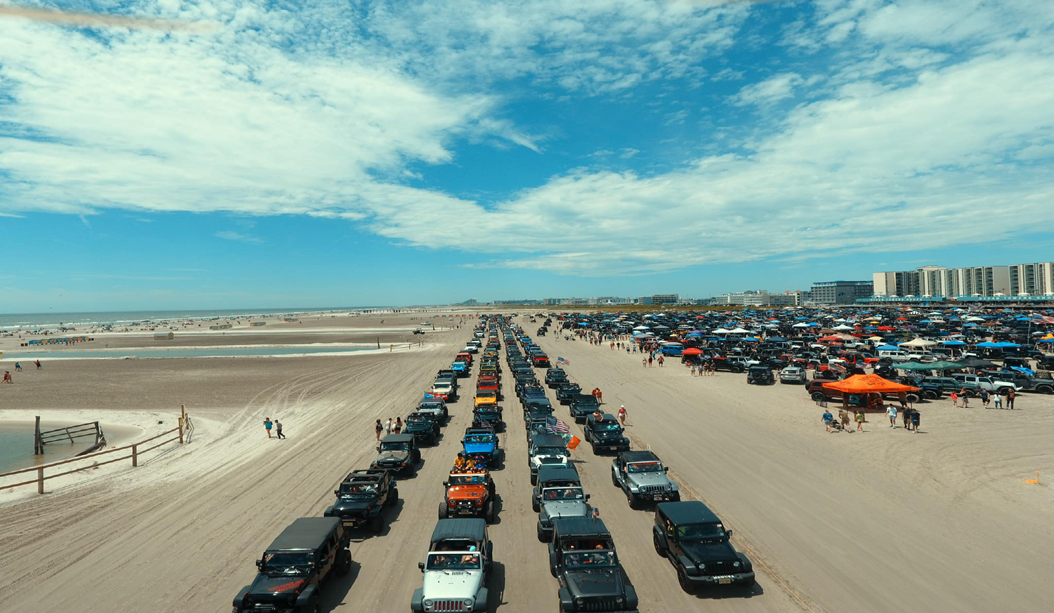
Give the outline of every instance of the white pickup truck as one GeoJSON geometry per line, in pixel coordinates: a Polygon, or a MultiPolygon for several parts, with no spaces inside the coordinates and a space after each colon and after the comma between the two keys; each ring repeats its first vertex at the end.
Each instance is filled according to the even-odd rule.
{"type": "Polygon", "coordinates": [[[1016,393],[1023,388],[1010,382],[993,380],[992,378],[977,375],[960,373],[955,373],[951,376],[968,388],[983,389],[994,393],[1004,394],[1010,389],[1014,389],[1016,393]]]}

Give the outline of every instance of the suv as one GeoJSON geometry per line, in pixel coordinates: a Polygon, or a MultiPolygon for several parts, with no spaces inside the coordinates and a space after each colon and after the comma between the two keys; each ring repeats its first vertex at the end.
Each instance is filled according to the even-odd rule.
{"type": "Polygon", "coordinates": [[[612,483],[623,490],[626,495],[630,508],[634,509],[646,501],[680,501],[679,485],[667,477],[668,468],[664,466],[652,451],[627,451],[619,454],[612,463],[612,483]]]}
{"type": "Polygon", "coordinates": [[[492,566],[492,545],[487,534],[486,524],[482,519],[440,519],[433,532],[426,560],[417,565],[424,575],[422,587],[414,591],[410,609],[415,612],[444,611],[478,612],[487,610],[488,591],[485,586],[492,566]]]}
{"type": "Polygon", "coordinates": [[[333,491],[337,498],[336,502],[325,510],[324,516],[340,518],[345,528],[358,528],[367,525],[373,533],[380,533],[383,528],[382,509],[394,506],[398,500],[398,492],[390,472],[384,469],[354,470],[342,481],[338,489],[333,491]]]}
{"type": "Polygon", "coordinates": [[[474,399],[474,410],[484,406],[496,405],[498,402],[498,392],[495,390],[485,390],[477,389],[474,399]]]}
{"type": "Polygon", "coordinates": [[[962,383],[972,384],[979,389],[983,389],[989,392],[993,392],[1005,395],[1010,388],[1020,392],[1020,387],[1010,382],[993,380],[991,377],[987,377],[970,374],[960,373],[953,373],[951,377],[962,383]]]}
{"type": "Polygon", "coordinates": [[[532,485],[536,484],[540,466],[567,466],[569,461],[566,443],[561,436],[546,432],[536,432],[530,439],[528,454],[528,461],[530,472],[530,481],[532,485]]]}
{"type": "Polygon", "coordinates": [[[1043,378],[1034,377],[1019,371],[985,371],[985,375],[996,381],[1008,382],[1018,386],[1017,390],[1030,391],[1034,391],[1039,393],[1048,394],[1054,393],[1054,380],[1043,378]]]}
{"type": "Polygon", "coordinates": [[[594,414],[587,418],[584,430],[585,441],[590,443],[594,454],[606,450],[621,452],[630,450],[630,440],[623,435],[623,428],[612,414],[600,414],[600,420],[594,414]]]}
{"type": "Polygon", "coordinates": [[[568,382],[566,372],[559,368],[551,368],[546,373],[544,379],[546,384],[549,388],[554,389],[558,387],[562,384],[568,382]]]}
{"type": "Polygon", "coordinates": [[[657,554],[668,559],[676,569],[679,583],[685,592],[693,593],[699,586],[735,584],[751,586],[755,583],[755,577],[750,560],[743,554],[735,551],[729,542],[733,531],[726,530],[718,517],[701,502],[697,501],[660,503],[656,508],[653,530],[653,543],[657,554]]]}
{"type": "Polygon", "coordinates": [[[416,472],[416,467],[421,458],[420,451],[416,444],[414,435],[404,433],[387,435],[376,448],[379,454],[369,468],[381,468],[404,473],[411,476],[416,472]]]}
{"type": "Polygon", "coordinates": [[[449,474],[448,480],[443,482],[445,490],[444,501],[440,503],[438,513],[439,518],[444,519],[453,516],[462,516],[481,517],[488,523],[492,523],[495,516],[495,487],[489,473],[485,471],[453,472],[449,474]]]}
{"type": "Polygon", "coordinates": [[[419,446],[425,444],[431,446],[437,443],[440,430],[438,418],[435,414],[417,411],[407,416],[404,422],[404,433],[413,435],[417,440],[419,446]]]}
{"type": "Polygon", "coordinates": [[[573,383],[563,383],[556,388],[555,396],[558,403],[562,405],[566,405],[570,404],[570,398],[581,393],[581,388],[579,384],[573,383]]]}
{"type": "Polygon", "coordinates": [[[753,365],[755,366],[750,366],[747,372],[747,384],[765,385],[774,384],[775,380],[771,369],[767,366],[753,365]]]}
{"type": "Polygon", "coordinates": [[[589,518],[567,518],[554,520],[552,542],[548,545],[551,573],[558,578],[560,587],[558,593],[561,612],[589,611],[616,611],[637,612],[638,599],[636,592],[618,559],[612,538],[602,520],[589,518]]]}
{"type": "Polygon", "coordinates": [[[585,493],[581,486],[562,486],[541,488],[539,517],[537,527],[538,539],[543,542],[551,541],[553,529],[553,522],[558,519],[575,517],[584,518],[589,517],[592,509],[588,503],[589,495],[585,493]]]}
{"type": "Polygon", "coordinates": [[[505,459],[504,451],[500,448],[498,437],[491,428],[467,428],[462,443],[465,457],[470,457],[484,462],[488,469],[492,470],[502,465],[505,459]]]}
{"type": "Polygon", "coordinates": [[[599,409],[599,402],[596,397],[590,394],[582,394],[580,393],[569,397],[570,410],[570,414],[574,419],[576,423],[584,423],[589,415],[599,409]]]}
{"type": "Polygon", "coordinates": [[[581,481],[578,473],[573,465],[544,465],[539,470],[532,493],[532,509],[536,512],[540,512],[542,493],[544,489],[554,487],[570,487],[574,486],[581,487],[581,481]]]}
{"type": "Polygon", "coordinates": [[[505,429],[505,423],[503,419],[503,408],[499,405],[493,405],[474,410],[472,424],[472,428],[482,428],[487,427],[492,429],[496,432],[503,432],[505,429]]]}
{"type": "Polygon", "coordinates": [[[259,572],[251,584],[241,589],[233,601],[233,613],[249,613],[259,611],[282,613],[298,613],[318,610],[321,584],[334,571],[340,575],[347,575],[351,568],[352,558],[349,549],[349,537],[340,520],[333,517],[298,518],[274,540],[256,563],[259,572]]]}
{"type": "Polygon", "coordinates": [[[442,399],[446,402],[451,403],[457,401],[457,387],[447,380],[436,380],[432,386],[430,393],[430,395],[442,399]]]}
{"type": "Polygon", "coordinates": [[[419,402],[417,406],[417,411],[431,413],[437,416],[438,421],[441,426],[447,423],[449,416],[448,408],[445,401],[440,398],[432,398],[426,397],[419,402]]]}
{"type": "Polygon", "coordinates": [[[807,375],[805,370],[797,366],[787,366],[779,372],[780,384],[786,384],[790,383],[795,384],[803,384],[807,382],[807,375]]]}

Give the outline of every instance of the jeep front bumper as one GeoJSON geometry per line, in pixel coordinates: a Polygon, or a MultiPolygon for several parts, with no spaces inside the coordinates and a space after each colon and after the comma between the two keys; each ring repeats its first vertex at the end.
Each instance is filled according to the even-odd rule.
{"type": "Polygon", "coordinates": [[[694,576],[686,574],[686,577],[695,585],[717,586],[720,585],[739,585],[753,583],[756,574],[752,571],[743,573],[738,573],[726,575],[702,575],[694,576]]]}

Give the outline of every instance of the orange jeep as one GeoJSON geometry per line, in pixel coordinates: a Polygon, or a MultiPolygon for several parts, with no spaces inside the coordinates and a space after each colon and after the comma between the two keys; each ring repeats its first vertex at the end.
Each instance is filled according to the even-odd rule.
{"type": "Polygon", "coordinates": [[[487,523],[492,523],[495,516],[495,493],[494,484],[488,472],[484,470],[479,470],[474,472],[452,472],[444,483],[445,491],[444,501],[440,503],[438,514],[440,519],[455,517],[483,517],[487,523]]]}

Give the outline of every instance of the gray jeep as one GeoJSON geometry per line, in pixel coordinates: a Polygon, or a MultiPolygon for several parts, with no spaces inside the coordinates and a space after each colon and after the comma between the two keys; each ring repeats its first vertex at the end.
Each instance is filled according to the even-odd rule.
{"type": "Polygon", "coordinates": [[[417,465],[421,459],[420,451],[416,444],[415,436],[411,434],[390,434],[383,439],[377,448],[378,456],[371,464],[370,469],[380,468],[411,476],[415,474],[417,465]]]}
{"type": "Polygon", "coordinates": [[[612,484],[624,490],[630,507],[635,509],[647,502],[680,501],[679,485],[667,476],[667,469],[652,451],[628,451],[619,453],[612,463],[612,484]]]}
{"type": "Polygon", "coordinates": [[[577,517],[585,518],[591,514],[591,507],[588,503],[589,497],[580,486],[572,486],[558,487],[546,487],[541,490],[540,508],[537,529],[538,539],[543,542],[551,541],[553,530],[553,522],[558,519],[577,517]]]}

